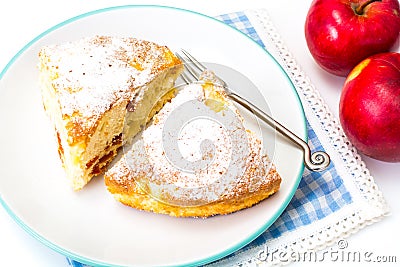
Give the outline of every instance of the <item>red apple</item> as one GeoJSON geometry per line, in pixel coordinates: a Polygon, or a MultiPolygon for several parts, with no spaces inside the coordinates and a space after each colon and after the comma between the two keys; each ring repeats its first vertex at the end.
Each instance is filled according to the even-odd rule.
{"type": "Polygon", "coordinates": [[[353,145],[361,152],[366,155],[379,160],[390,162],[400,162],[400,53],[382,53],[370,57],[364,60],[354,68],[346,79],[341,95],[339,110],[340,120],[345,133],[353,145]]]}
{"type": "Polygon", "coordinates": [[[356,65],[364,59],[374,54],[390,51],[397,42],[400,30],[400,12],[398,0],[314,0],[308,12],[305,24],[305,35],[308,47],[316,62],[324,69],[333,74],[345,77],[356,65]]]}

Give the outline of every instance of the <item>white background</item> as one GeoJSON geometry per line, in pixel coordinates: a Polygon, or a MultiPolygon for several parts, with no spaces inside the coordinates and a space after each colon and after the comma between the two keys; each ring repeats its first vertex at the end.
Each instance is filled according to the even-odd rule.
{"type": "MultiPolygon", "coordinates": [[[[335,115],[338,116],[338,106],[341,88],[345,79],[333,76],[321,70],[314,62],[307,48],[304,37],[304,23],[311,0],[250,1],[238,0],[197,0],[187,1],[183,0],[157,1],[124,1],[120,0],[108,1],[103,0],[91,1],[80,1],[76,0],[64,1],[47,1],[43,0],[27,1],[14,0],[2,2],[0,10],[0,69],[4,68],[10,59],[25,45],[39,34],[58,23],[77,15],[97,9],[112,6],[128,4],[155,4],[173,6],[197,11],[211,16],[249,9],[262,8],[267,9],[274,23],[285,42],[303,69],[309,76],[324,98],[335,115]]],[[[385,163],[363,157],[376,182],[383,193],[391,209],[391,214],[379,222],[364,229],[348,238],[349,250],[371,252],[375,255],[397,256],[397,265],[400,261],[400,253],[398,249],[400,237],[400,203],[398,193],[400,189],[400,163],[394,164],[385,163]]],[[[15,223],[3,208],[0,208],[0,266],[42,266],[67,266],[66,258],[43,245],[28,234],[15,223]]],[[[393,266],[387,263],[374,264],[370,263],[366,266],[393,266]]],[[[333,263],[324,262],[324,265],[333,265],[333,263]]]]}

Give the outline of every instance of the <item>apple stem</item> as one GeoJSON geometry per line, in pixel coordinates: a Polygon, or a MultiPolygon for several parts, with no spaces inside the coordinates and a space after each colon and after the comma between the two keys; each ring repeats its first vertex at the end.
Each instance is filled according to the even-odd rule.
{"type": "Polygon", "coordinates": [[[357,6],[355,6],[354,10],[356,14],[361,15],[365,14],[364,13],[364,9],[370,4],[374,2],[380,1],[380,2],[383,0],[368,0],[366,1],[361,4],[357,6]]]}

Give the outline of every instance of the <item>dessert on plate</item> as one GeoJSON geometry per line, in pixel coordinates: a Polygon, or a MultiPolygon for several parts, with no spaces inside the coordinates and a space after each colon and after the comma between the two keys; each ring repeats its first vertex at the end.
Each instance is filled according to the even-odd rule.
{"type": "Polygon", "coordinates": [[[65,43],[43,47],[39,53],[40,85],[44,107],[52,122],[57,138],[59,155],[66,173],[74,190],[81,190],[94,176],[104,173],[108,165],[116,158],[119,147],[123,146],[123,152],[103,177],[109,192],[120,202],[137,209],[179,217],[207,217],[220,214],[227,214],[252,206],[265,199],[279,190],[281,178],[266,153],[261,140],[245,126],[244,120],[239,111],[226,95],[223,87],[207,79],[183,86],[176,86],[175,82],[183,69],[182,62],[166,47],[147,41],[127,37],[96,36],[65,43]]]}
{"type": "Polygon", "coordinates": [[[222,87],[209,81],[196,82],[176,89],[174,97],[162,107],[145,128],[129,143],[124,146],[124,154],[105,174],[105,184],[116,200],[137,209],[179,217],[207,217],[220,214],[228,214],[254,205],[267,198],[279,190],[281,178],[265,152],[261,141],[255,134],[244,126],[243,119],[238,110],[229,99],[222,87]]]}
{"type": "Polygon", "coordinates": [[[139,132],[152,116],[163,104],[155,101],[166,101],[161,96],[171,89],[182,68],[180,60],[166,47],[148,41],[131,38],[126,38],[106,36],[94,36],[85,38],[75,41],[43,47],[39,53],[39,59],[40,85],[44,107],[52,121],[58,141],[58,151],[67,176],[71,182],[74,190],[78,190],[82,188],[95,176],[104,172],[107,166],[117,154],[117,150],[123,143],[122,134],[127,106],[131,110],[129,119],[135,122],[125,135],[134,135],[139,132]]]}

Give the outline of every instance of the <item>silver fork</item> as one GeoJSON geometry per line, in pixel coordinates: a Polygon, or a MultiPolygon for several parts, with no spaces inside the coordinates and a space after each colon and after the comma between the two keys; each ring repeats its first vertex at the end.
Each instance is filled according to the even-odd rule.
{"type": "Polygon", "coordinates": [[[317,151],[311,154],[311,150],[307,143],[291,131],[253,104],[230,89],[225,81],[220,78],[205,66],[197,60],[189,53],[185,50],[181,49],[181,52],[176,53],[177,57],[181,59],[184,64],[185,70],[181,75],[184,82],[188,84],[192,83],[194,78],[197,81],[203,78],[200,77],[206,73],[211,74],[219,84],[223,86],[228,96],[233,100],[254,114],[263,121],[277,130],[277,131],[300,147],[304,152],[304,163],[307,168],[312,171],[323,171],[330,165],[330,157],[325,151],[317,151]]]}

